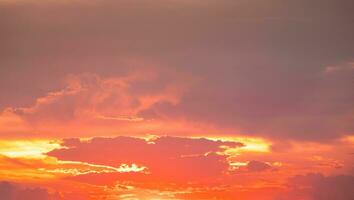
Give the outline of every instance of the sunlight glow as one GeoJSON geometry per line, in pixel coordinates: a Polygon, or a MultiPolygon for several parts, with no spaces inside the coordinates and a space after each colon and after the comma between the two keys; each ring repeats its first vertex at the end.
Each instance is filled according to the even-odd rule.
{"type": "Polygon", "coordinates": [[[0,143],[0,155],[3,155],[9,157],[16,157],[37,158],[42,158],[46,156],[44,154],[54,149],[59,148],[60,148],[60,144],[59,143],[55,141],[45,140],[1,140],[0,143]]]}
{"type": "Polygon", "coordinates": [[[271,142],[261,138],[247,137],[207,137],[207,139],[210,139],[216,141],[216,140],[234,142],[238,142],[243,144],[244,146],[233,148],[226,148],[225,153],[232,153],[249,152],[253,152],[266,153],[270,152],[270,150],[271,142]]]}

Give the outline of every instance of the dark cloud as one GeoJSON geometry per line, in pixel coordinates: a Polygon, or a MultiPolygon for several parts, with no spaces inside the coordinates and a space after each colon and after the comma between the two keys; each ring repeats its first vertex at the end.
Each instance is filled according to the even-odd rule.
{"type": "Polygon", "coordinates": [[[271,168],[272,167],[268,164],[263,162],[257,161],[251,161],[247,164],[246,168],[250,171],[257,172],[267,170],[271,168]]]}
{"type": "Polygon", "coordinates": [[[0,182],[0,199],[3,200],[60,200],[60,196],[57,194],[49,194],[47,190],[45,189],[40,188],[36,187],[26,187],[21,185],[2,181],[4,182],[0,182]]]}
{"type": "Polygon", "coordinates": [[[291,192],[287,192],[289,193],[283,197],[277,198],[280,200],[304,199],[315,200],[331,200],[335,199],[348,200],[352,200],[354,197],[353,191],[354,189],[354,177],[346,175],[330,176],[325,176],[321,174],[315,174],[311,173],[306,175],[299,175],[294,177],[289,180],[289,187],[291,188],[291,192]]]}

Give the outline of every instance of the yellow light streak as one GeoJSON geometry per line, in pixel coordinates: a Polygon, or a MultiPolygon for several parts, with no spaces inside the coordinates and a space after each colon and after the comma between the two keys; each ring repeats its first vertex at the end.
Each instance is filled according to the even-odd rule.
{"type": "Polygon", "coordinates": [[[58,160],[57,163],[58,167],[53,169],[39,168],[39,170],[51,173],[60,174],[67,174],[74,175],[74,176],[87,174],[96,173],[114,173],[112,172],[125,173],[134,172],[147,173],[147,167],[143,166],[138,166],[137,164],[133,163],[130,165],[122,163],[119,167],[111,167],[113,166],[94,164],[85,162],[75,161],[64,161],[58,160]]]}

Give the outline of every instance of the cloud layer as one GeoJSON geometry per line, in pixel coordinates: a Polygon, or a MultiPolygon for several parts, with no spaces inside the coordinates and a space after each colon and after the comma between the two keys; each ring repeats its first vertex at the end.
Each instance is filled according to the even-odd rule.
{"type": "MultiPolygon", "coordinates": [[[[0,130],[5,135],[23,136],[25,131],[28,136],[32,136],[34,132],[40,135],[45,135],[55,137],[66,136],[73,132],[82,136],[111,135],[128,132],[134,135],[144,135],[150,133],[176,135],[249,135],[279,139],[323,141],[352,135],[353,129],[353,97],[351,87],[354,74],[353,64],[330,66],[313,75],[312,87],[301,87],[293,83],[294,91],[289,91],[288,85],[272,82],[258,83],[254,86],[242,85],[234,89],[234,84],[212,83],[213,79],[179,76],[174,76],[168,71],[160,71],[158,67],[147,71],[139,71],[120,77],[103,78],[96,74],[71,75],[66,78],[66,86],[61,90],[51,92],[44,96],[37,98],[33,105],[25,107],[7,107],[0,116],[0,130]]],[[[230,81],[234,81],[230,76],[230,81]]]]}
{"type": "MultiPolygon", "coordinates": [[[[104,138],[94,138],[89,141],[80,141],[76,139],[65,140],[63,144],[66,148],[51,151],[47,154],[62,160],[78,161],[111,166],[115,167],[124,163],[129,164],[133,163],[147,167],[148,174],[140,174],[145,177],[147,178],[140,177],[151,182],[164,182],[164,184],[202,182],[206,183],[210,182],[228,172],[229,164],[226,159],[226,155],[222,155],[223,150],[220,146],[227,146],[230,148],[236,148],[242,146],[242,143],[214,141],[201,138],[199,139],[171,137],[166,136],[147,141],[143,139],[128,137],[104,138]]],[[[109,174],[105,177],[111,180],[116,176],[116,181],[121,177],[128,175],[123,174],[109,174]]],[[[135,175],[131,178],[138,178],[140,175],[135,175]]],[[[97,175],[87,175],[90,177],[97,175]]]]}
{"type": "Polygon", "coordinates": [[[288,194],[278,199],[283,200],[301,199],[316,200],[329,200],[336,199],[349,200],[354,198],[353,190],[354,188],[354,176],[337,175],[339,176],[325,176],[321,174],[316,174],[312,173],[305,175],[299,175],[294,177],[289,180],[289,185],[291,189],[288,194]]]}
{"type": "MultiPolygon", "coordinates": [[[[79,121],[70,129],[91,136],[90,131],[103,135],[102,127],[91,127],[111,119],[110,124],[120,124],[113,128],[121,133],[125,131],[137,133],[155,131],[159,134],[196,134],[204,131],[213,134],[226,135],[243,134],[277,138],[320,141],[329,140],[353,133],[353,106],[354,99],[352,89],[354,72],[353,67],[353,40],[354,30],[351,25],[353,2],[349,1],[324,0],[319,3],[304,1],[286,1],[268,0],[263,2],[255,1],[156,1],[152,2],[120,1],[109,1],[93,3],[82,1],[69,2],[27,1],[2,1],[0,5],[2,36],[1,57],[0,81],[2,96],[0,103],[1,110],[11,109],[26,121],[22,128],[31,127],[30,132],[49,134],[53,126],[61,127],[57,120],[64,126],[74,118],[79,121]],[[71,74],[76,74],[72,79],[86,91],[71,88],[73,83],[62,83],[71,74]],[[152,118],[158,122],[134,126],[126,124],[152,118]],[[35,121],[41,121],[44,127],[33,128],[35,121]],[[86,115],[98,117],[97,121],[88,120],[86,115]],[[177,132],[176,127],[186,127],[177,132]],[[94,75],[81,75],[88,72],[94,75]],[[120,125],[126,127],[119,130],[120,125]]],[[[9,130],[8,124],[4,124],[1,131],[24,136],[23,129],[9,130]]],[[[5,113],[0,118],[0,125],[3,118],[11,114],[5,113]]],[[[59,130],[63,133],[69,130],[59,130]]]]}

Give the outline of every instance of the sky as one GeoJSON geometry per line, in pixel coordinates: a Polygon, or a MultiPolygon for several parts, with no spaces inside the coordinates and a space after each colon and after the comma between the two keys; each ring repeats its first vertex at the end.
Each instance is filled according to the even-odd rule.
{"type": "Polygon", "coordinates": [[[350,0],[123,0],[59,0],[0,0],[0,200],[236,200],[353,200],[354,178],[354,38],[354,3],[350,0]]]}

